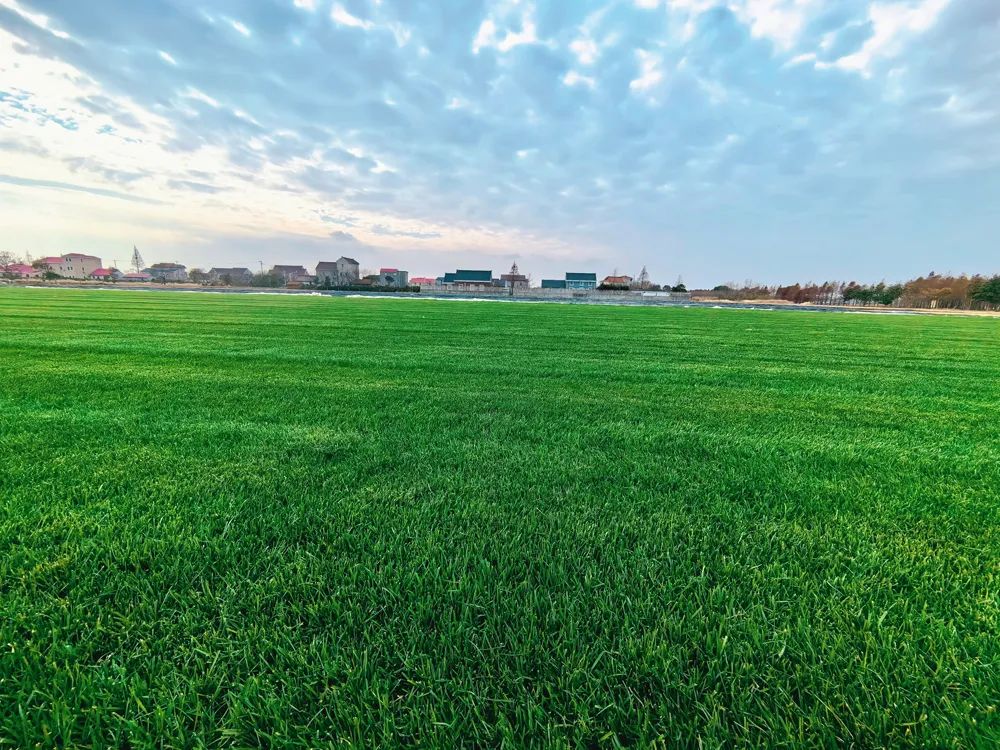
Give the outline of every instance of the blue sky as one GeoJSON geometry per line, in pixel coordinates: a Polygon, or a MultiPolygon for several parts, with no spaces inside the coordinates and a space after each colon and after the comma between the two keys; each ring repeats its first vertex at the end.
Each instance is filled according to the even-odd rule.
{"type": "Polygon", "coordinates": [[[536,279],[572,269],[635,274],[645,264],[656,280],[702,285],[747,280],[900,279],[929,271],[1000,272],[1000,2],[993,0],[624,0],[609,3],[580,0],[217,0],[200,3],[184,0],[0,0],[0,220],[5,248],[38,256],[76,249],[124,264],[134,242],[150,261],[172,260],[200,266],[304,263],[352,254],[365,266],[396,265],[422,276],[460,267],[507,268],[514,259],[536,279]]]}

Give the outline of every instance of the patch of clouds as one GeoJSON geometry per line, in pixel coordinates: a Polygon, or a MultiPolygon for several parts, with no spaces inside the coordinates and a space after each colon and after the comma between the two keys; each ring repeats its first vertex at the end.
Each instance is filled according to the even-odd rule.
{"type": "Polygon", "coordinates": [[[332,21],[343,26],[367,30],[373,28],[374,24],[372,21],[359,18],[347,11],[341,3],[335,2],[331,8],[330,17],[332,21]]]}
{"type": "MultiPolygon", "coordinates": [[[[273,2],[241,5],[238,20],[252,39],[232,25],[233,3],[209,0],[198,11],[179,5],[88,3],[46,4],[46,16],[34,12],[35,0],[0,0],[0,108],[5,174],[28,182],[7,181],[0,216],[4,226],[28,227],[11,191],[29,190],[34,203],[57,205],[67,215],[102,217],[100,233],[157,226],[181,246],[185,237],[295,236],[297,248],[322,247],[334,227],[395,254],[401,268],[407,252],[449,260],[455,252],[495,259],[514,249],[540,273],[577,257],[695,275],[694,258],[711,258],[797,216],[810,228],[771,237],[772,245],[837,248],[831,239],[875,217],[903,230],[907,196],[918,196],[933,217],[935,180],[994,169],[1000,153],[997,7],[994,0],[840,0],[500,1],[491,3],[273,2]],[[153,203],[122,202],[124,193],[153,203]],[[99,214],[101,200],[116,207],[99,214]]],[[[991,227],[981,206],[996,188],[990,181],[968,200],[968,226],[991,227]]],[[[24,237],[50,232],[52,213],[24,237]]]]}
{"type": "Polygon", "coordinates": [[[357,243],[358,241],[354,235],[348,232],[341,230],[335,230],[329,234],[330,238],[339,243],[357,243]]]}
{"type": "Polygon", "coordinates": [[[496,12],[483,20],[472,43],[472,51],[478,54],[483,48],[494,48],[503,54],[519,46],[538,42],[536,23],[534,19],[534,7],[528,3],[501,3],[496,12]]]}
{"type": "Polygon", "coordinates": [[[636,51],[636,56],[639,68],[638,76],[629,82],[629,88],[636,92],[647,92],[657,86],[663,81],[664,75],[662,68],[662,59],[654,53],[641,49],[636,51]]]}
{"type": "Polygon", "coordinates": [[[245,24],[238,20],[230,19],[229,24],[230,22],[231,27],[240,34],[245,37],[250,37],[251,33],[250,29],[245,24]]]}
{"type": "Polygon", "coordinates": [[[432,232],[397,229],[391,228],[383,224],[375,224],[369,228],[372,234],[382,236],[403,237],[415,239],[435,239],[443,236],[441,232],[431,231],[432,232]]]}
{"type": "Polygon", "coordinates": [[[210,194],[216,194],[224,191],[225,188],[210,184],[191,180],[171,179],[166,182],[171,189],[192,191],[197,193],[210,194]]]}
{"type": "Polygon", "coordinates": [[[357,217],[351,216],[334,216],[319,212],[320,219],[324,222],[350,227],[354,227],[358,225],[358,221],[357,217]]]}
{"type": "Polygon", "coordinates": [[[109,182],[124,184],[130,184],[136,181],[150,176],[149,171],[133,171],[111,168],[95,159],[88,157],[72,157],[64,160],[69,169],[74,172],[84,171],[99,175],[109,182]]]}
{"type": "Polygon", "coordinates": [[[911,37],[925,32],[934,25],[951,0],[922,0],[916,3],[896,2],[887,3],[875,2],[868,8],[868,19],[872,32],[861,48],[852,54],[841,57],[831,64],[842,69],[857,71],[867,76],[871,75],[873,65],[881,59],[895,57],[902,53],[911,37]]]}
{"type": "Polygon", "coordinates": [[[568,86],[583,85],[593,90],[597,84],[595,77],[584,75],[574,70],[569,70],[563,77],[563,83],[568,86]]]}

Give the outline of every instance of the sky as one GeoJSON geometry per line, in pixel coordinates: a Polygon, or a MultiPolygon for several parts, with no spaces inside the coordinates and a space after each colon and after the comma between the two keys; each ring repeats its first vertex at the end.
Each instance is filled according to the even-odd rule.
{"type": "Polygon", "coordinates": [[[148,262],[175,261],[198,267],[316,262],[351,255],[366,268],[397,266],[421,277],[459,268],[506,270],[514,260],[535,280],[574,271],[637,274],[645,264],[655,281],[705,286],[721,283],[904,279],[929,272],[1000,273],[1000,2],[994,0],[322,0],[0,0],[0,249],[37,256],[84,251],[126,267],[134,243],[148,262]]]}

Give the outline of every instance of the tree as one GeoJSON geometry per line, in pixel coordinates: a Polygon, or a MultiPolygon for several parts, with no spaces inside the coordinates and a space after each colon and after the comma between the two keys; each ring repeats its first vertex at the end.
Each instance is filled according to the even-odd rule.
{"type": "Polygon", "coordinates": [[[189,271],[189,277],[192,282],[200,283],[204,283],[208,281],[208,273],[200,268],[194,268],[189,271]]]}
{"type": "Polygon", "coordinates": [[[255,274],[251,282],[251,287],[274,288],[279,288],[284,286],[284,279],[278,275],[270,273],[255,274]]]}
{"type": "Polygon", "coordinates": [[[8,266],[12,265],[21,261],[12,253],[4,251],[0,253],[0,277],[11,279],[15,278],[15,274],[9,271],[8,266]]]}
{"type": "Polygon", "coordinates": [[[996,305],[1000,304],[1000,274],[987,280],[982,280],[976,286],[972,294],[972,301],[996,305]]]}
{"type": "Polygon", "coordinates": [[[895,284],[884,288],[883,288],[880,293],[878,300],[882,304],[888,306],[894,303],[903,295],[904,289],[903,285],[899,284],[895,284]]]}
{"type": "Polygon", "coordinates": [[[682,282],[670,288],[672,292],[685,293],[688,291],[685,285],[682,282]]]}

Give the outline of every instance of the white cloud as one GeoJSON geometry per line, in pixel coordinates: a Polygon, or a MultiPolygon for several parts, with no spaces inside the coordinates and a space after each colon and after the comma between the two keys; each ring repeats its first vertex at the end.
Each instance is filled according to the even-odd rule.
{"type": "Polygon", "coordinates": [[[317,6],[316,0],[294,0],[294,6],[298,8],[310,11],[315,11],[317,6]]]}
{"type": "Polygon", "coordinates": [[[745,0],[744,4],[735,6],[734,10],[737,16],[749,26],[753,35],[770,39],[779,49],[788,50],[795,46],[809,17],[823,5],[817,0],[745,0]]]}
{"type": "Polygon", "coordinates": [[[590,38],[581,38],[573,41],[570,45],[570,49],[574,53],[581,64],[586,65],[591,65],[596,61],[600,53],[600,48],[596,42],[590,38]]]}
{"type": "Polygon", "coordinates": [[[476,36],[473,42],[472,49],[474,53],[478,53],[483,47],[493,46],[496,33],[496,24],[491,18],[487,18],[481,23],[476,36]]]}
{"type": "Polygon", "coordinates": [[[331,19],[336,23],[345,26],[364,29],[366,30],[371,29],[374,25],[371,21],[358,18],[350,13],[339,3],[335,3],[332,7],[330,14],[331,19]]]}
{"type": "Polygon", "coordinates": [[[645,50],[636,50],[636,56],[639,62],[640,69],[639,76],[631,81],[629,86],[632,91],[639,92],[648,92],[662,82],[664,76],[661,65],[662,61],[658,55],[645,50]]]}
{"type": "Polygon", "coordinates": [[[534,7],[530,5],[521,7],[520,3],[515,2],[510,6],[502,9],[504,33],[500,34],[501,30],[497,20],[498,15],[492,14],[483,20],[478,30],[472,46],[473,53],[477,53],[485,47],[492,47],[501,52],[507,52],[519,45],[534,43],[538,41],[536,24],[533,17],[534,7]],[[513,14],[514,9],[520,10],[513,23],[506,23],[507,19],[513,14]],[[515,27],[520,29],[515,31],[511,27],[515,27]]]}
{"type": "Polygon", "coordinates": [[[595,88],[596,84],[595,78],[581,74],[574,70],[570,70],[563,77],[563,83],[568,86],[583,85],[591,89],[595,88]]]}
{"type": "Polygon", "coordinates": [[[176,66],[177,62],[170,54],[162,50],[159,50],[158,53],[161,59],[170,64],[176,66]]]}
{"type": "Polygon", "coordinates": [[[874,29],[873,34],[858,52],[838,59],[833,65],[843,69],[857,71],[865,75],[870,75],[873,63],[879,58],[894,57],[901,52],[907,37],[925,32],[932,27],[941,13],[948,5],[951,0],[924,0],[916,3],[873,3],[869,9],[869,19],[874,29]]]}
{"type": "Polygon", "coordinates": [[[246,25],[239,21],[235,20],[230,20],[230,23],[233,29],[234,29],[243,36],[248,37],[251,35],[251,31],[246,25]]]}
{"type": "Polygon", "coordinates": [[[213,107],[217,108],[221,107],[219,101],[200,90],[193,87],[189,87],[183,92],[182,96],[206,103],[213,107]]]}

